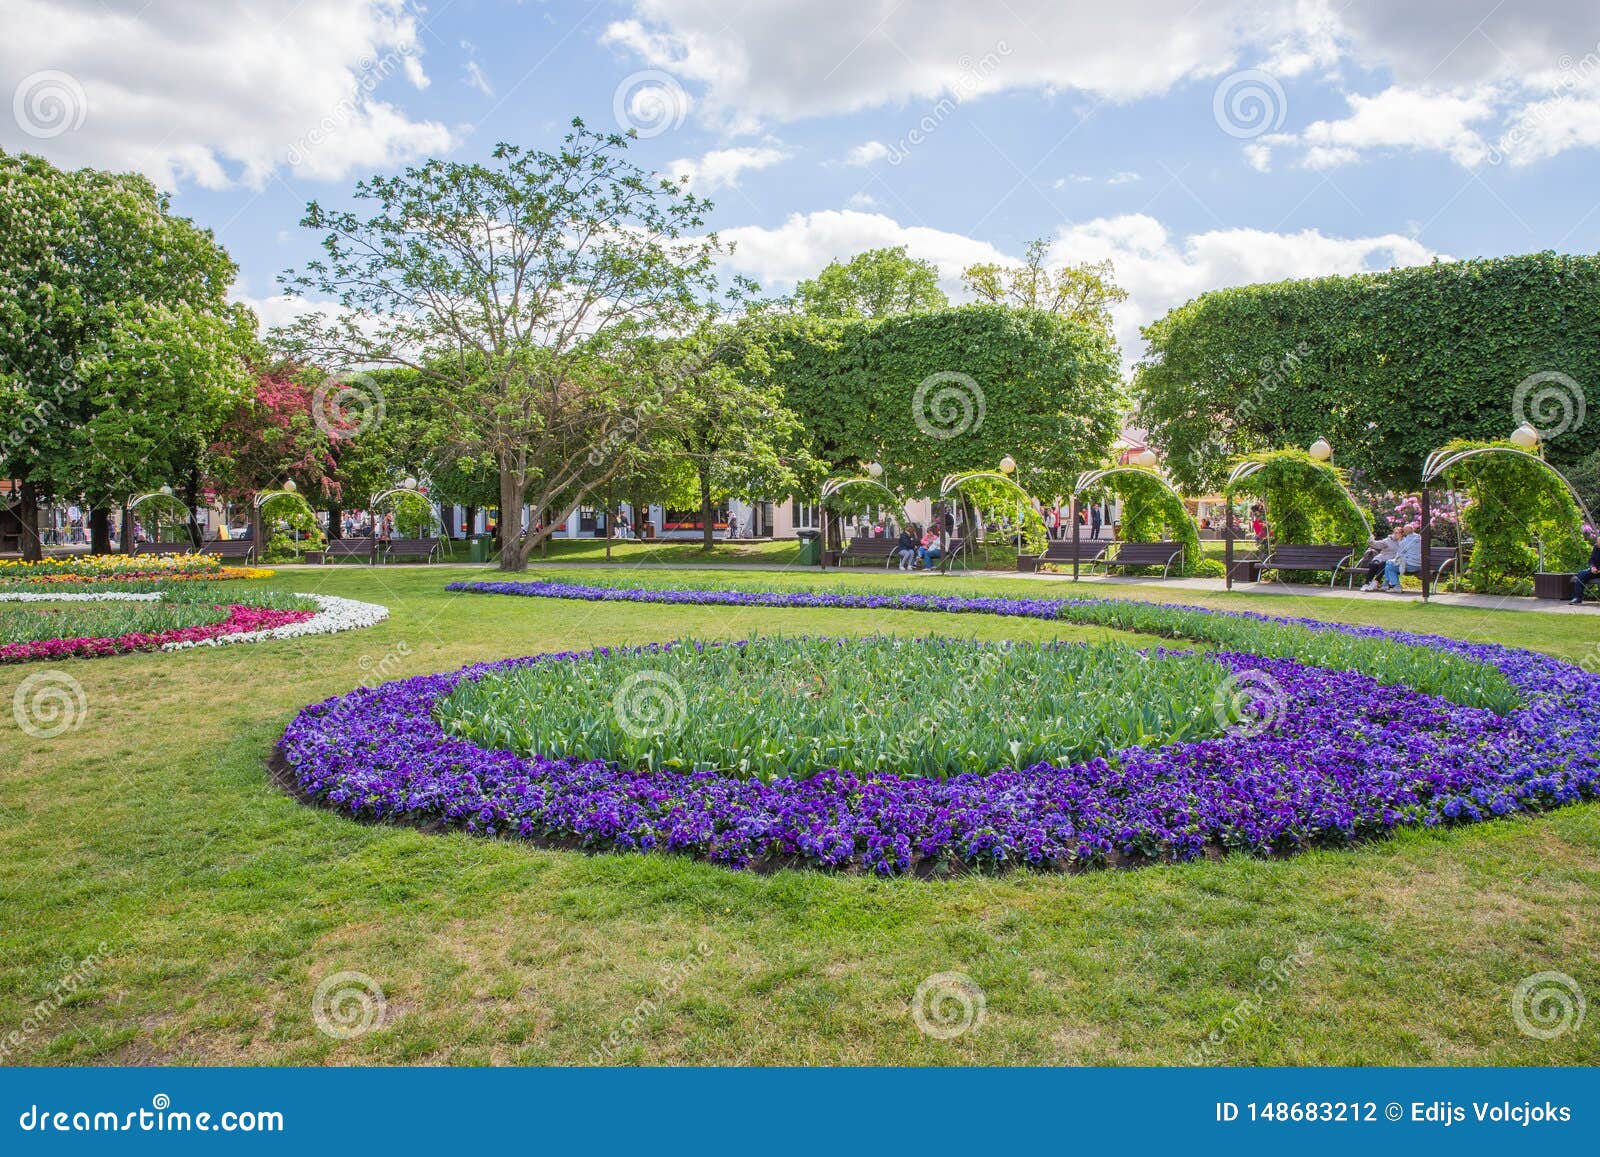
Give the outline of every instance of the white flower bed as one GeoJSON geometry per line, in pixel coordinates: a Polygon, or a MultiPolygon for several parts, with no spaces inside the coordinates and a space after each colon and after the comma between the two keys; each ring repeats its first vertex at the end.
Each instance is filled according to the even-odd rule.
{"type": "MultiPolygon", "coordinates": [[[[202,640],[165,643],[160,650],[169,651],[199,647],[295,638],[371,627],[389,618],[388,609],[384,606],[333,596],[309,594],[300,596],[312,600],[320,607],[311,619],[270,629],[217,636],[202,640]]],[[[126,601],[156,601],[162,597],[161,592],[94,592],[90,593],[0,593],[0,601],[23,602],[38,601],[63,602],[126,601]]]]}
{"type": "Polygon", "coordinates": [[[167,643],[162,646],[161,650],[177,650],[199,647],[295,638],[371,627],[389,618],[388,609],[384,606],[333,596],[309,594],[301,596],[316,602],[321,609],[310,619],[270,629],[217,636],[203,640],[167,643]]]}

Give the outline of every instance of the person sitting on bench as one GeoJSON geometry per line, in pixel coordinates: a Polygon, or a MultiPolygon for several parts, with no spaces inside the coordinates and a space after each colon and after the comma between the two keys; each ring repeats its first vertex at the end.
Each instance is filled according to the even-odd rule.
{"type": "Polygon", "coordinates": [[[899,570],[911,570],[916,557],[918,542],[911,534],[909,528],[903,528],[900,532],[896,542],[895,551],[900,560],[899,570]]]}
{"type": "Polygon", "coordinates": [[[1397,525],[1389,536],[1379,539],[1372,539],[1369,544],[1374,554],[1367,567],[1368,581],[1359,589],[1364,592],[1377,591],[1384,577],[1386,565],[1397,557],[1404,534],[1404,528],[1397,525]]]}
{"type": "Polygon", "coordinates": [[[1600,536],[1597,536],[1586,568],[1574,575],[1574,589],[1571,603],[1576,606],[1583,602],[1588,584],[1600,579],[1600,536]]]}
{"type": "Polygon", "coordinates": [[[917,556],[925,570],[931,570],[935,559],[942,557],[943,551],[939,531],[930,525],[921,540],[921,544],[917,550],[917,556]]]}
{"type": "Polygon", "coordinates": [[[1406,573],[1415,573],[1421,570],[1421,534],[1414,531],[1405,535],[1398,545],[1395,557],[1384,564],[1384,589],[1388,591],[1399,592],[1401,588],[1400,576],[1406,573]]]}

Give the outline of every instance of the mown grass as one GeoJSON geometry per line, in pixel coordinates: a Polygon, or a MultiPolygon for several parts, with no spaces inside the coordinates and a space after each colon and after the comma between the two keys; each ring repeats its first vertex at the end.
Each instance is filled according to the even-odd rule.
{"type": "MultiPolygon", "coordinates": [[[[55,664],[80,682],[89,708],[80,727],[52,740],[30,739],[0,712],[0,1058],[7,1063],[1092,1063],[1184,1064],[1213,1032],[1223,1038],[1208,1059],[1228,1063],[1575,1064],[1600,1062],[1598,1022],[1546,1042],[1519,1033],[1510,1006],[1519,979],[1553,969],[1600,993],[1600,806],[1268,862],[1240,858],[1126,872],[889,881],[801,872],[751,876],[668,856],[585,856],[451,834],[359,825],[293,801],[269,781],[264,761],[297,708],[360,684],[498,657],[600,644],[785,634],[933,633],[979,638],[1150,640],[1105,629],[973,616],[595,604],[446,594],[444,582],[482,574],[462,567],[282,571],[268,586],[381,601],[393,617],[374,630],[261,645],[55,664]],[[362,972],[384,990],[382,1027],[346,1042],[317,1031],[311,1006],[318,981],[340,971],[362,972]],[[910,1014],[918,984],[946,971],[967,973],[985,993],[984,1023],[948,1041],[922,1035],[910,1014]],[[31,1033],[24,1021],[67,971],[104,942],[105,957],[31,1033]],[[1294,953],[1289,982],[1264,991],[1265,971],[1294,953]],[[1255,996],[1260,1008],[1225,1031],[1231,1013],[1255,996]]],[[[1180,601],[1340,618],[1534,647],[1580,661],[1600,656],[1600,620],[1383,602],[1184,594],[1180,601]]],[[[932,590],[1042,595],[1070,589],[1027,580],[926,579],[932,590]]],[[[1144,588],[1081,587],[1082,594],[1152,597],[1144,588]]],[[[886,576],[852,572],[826,584],[870,587],[886,576]]],[[[7,699],[23,677],[46,667],[7,668],[7,699]]]]}

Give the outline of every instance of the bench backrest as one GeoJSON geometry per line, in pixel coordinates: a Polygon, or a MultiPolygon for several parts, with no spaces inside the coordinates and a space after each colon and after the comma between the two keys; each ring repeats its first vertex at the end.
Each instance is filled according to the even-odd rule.
{"type": "Polygon", "coordinates": [[[388,542],[387,547],[388,554],[396,554],[424,556],[430,554],[439,547],[440,540],[436,537],[411,539],[395,539],[388,542]]]}
{"type": "Polygon", "coordinates": [[[370,554],[375,546],[375,539],[368,537],[350,537],[346,538],[328,540],[326,553],[333,554],[370,554]]]}
{"type": "Polygon", "coordinates": [[[217,539],[204,542],[200,549],[200,553],[225,557],[246,557],[254,553],[254,543],[249,540],[223,540],[217,539]]]}
{"type": "Polygon", "coordinates": [[[1121,542],[1114,557],[1116,563],[1129,565],[1164,565],[1182,550],[1182,544],[1175,542],[1121,542]]]}
{"type": "Polygon", "coordinates": [[[1349,547],[1334,545],[1281,545],[1273,548],[1269,560],[1273,567],[1286,570],[1329,570],[1349,560],[1353,552],[1349,547]]]}
{"type": "Polygon", "coordinates": [[[852,538],[847,545],[846,553],[861,555],[868,555],[872,554],[887,555],[897,549],[897,539],[852,538]]]}
{"type": "Polygon", "coordinates": [[[195,548],[191,542],[144,542],[136,545],[135,554],[144,555],[191,554],[195,548]]]}
{"type": "MultiPolygon", "coordinates": [[[[1073,544],[1070,540],[1050,542],[1041,558],[1045,561],[1060,561],[1071,562],[1074,556],[1073,544]]],[[[1080,541],[1078,557],[1082,561],[1095,561],[1101,558],[1110,547],[1109,542],[1080,541]]]]}

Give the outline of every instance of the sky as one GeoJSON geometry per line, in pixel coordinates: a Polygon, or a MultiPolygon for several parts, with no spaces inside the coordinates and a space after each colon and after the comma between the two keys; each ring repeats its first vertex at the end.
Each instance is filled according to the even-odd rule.
{"type": "Polygon", "coordinates": [[[211,229],[242,269],[236,295],[272,324],[305,307],[280,297],[276,277],[315,256],[315,236],[298,225],[307,201],[347,205],[355,181],[432,156],[483,160],[499,140],[552,149],[575,115],[597,130],[636,129],[635,163],[691,183],[716,204],[709,223],[736,246],[727,266],[779,295],[829,262],[875,246],[902,245],[937,264],[945,291],[962,301],[961,268],[976,261],[1014,261],[1039,236],[1061,262],[1110,260],[1131,298],[1116,312],[1117,334],[1130,364],[1141,352],[1138,328],[1202,291],[1229,285],[1537,250],[1600,251],[1600,7],[1591,0],[1129,0],[1091,4],[1073,0],[600,0],[596,3],[489,0],[0,0],[0,94],[12,97],[0,120],[0,149],[39,153],[58,165],[140,170],[172,193],[174,209],[211,229]]]}

